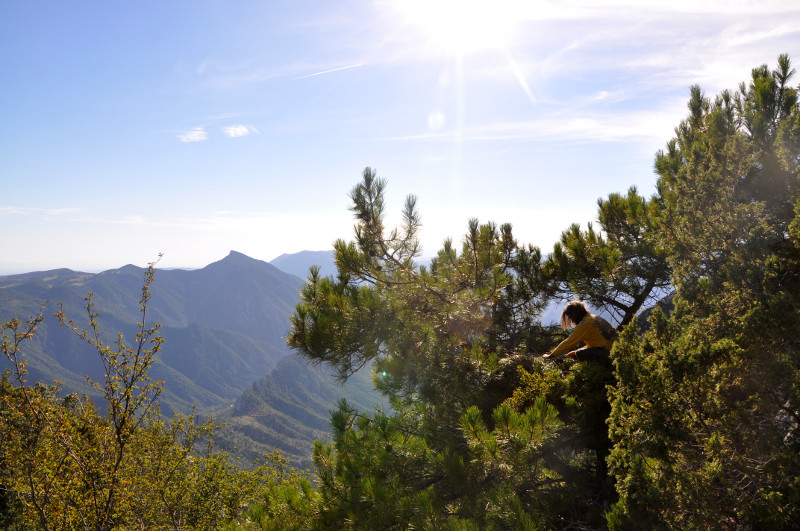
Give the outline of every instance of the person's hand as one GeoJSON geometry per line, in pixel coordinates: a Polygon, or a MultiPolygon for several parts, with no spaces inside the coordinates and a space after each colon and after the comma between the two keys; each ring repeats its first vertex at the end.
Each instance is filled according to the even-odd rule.
{"type": "Polygon", "coordinates": [[[542,356],[545,359],[550,359],[551,357],[551,353],[547,353],[542,356]]]}
{"type": "Polygon", "coordinates": [[[575,359],[577,350],[574,350],[569,352],[565,355],[573,359],[575,359]]]}

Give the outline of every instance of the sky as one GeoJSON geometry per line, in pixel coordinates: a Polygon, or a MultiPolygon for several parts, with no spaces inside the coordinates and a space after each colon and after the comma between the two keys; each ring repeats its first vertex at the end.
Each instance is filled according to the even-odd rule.
{"type": "Polygon", "coordinates": [[[634,186],[646,197],[655,192],[653,161],[687,113],[688,89],[697,83],[710,98],[747,80],[752,67],[776,65],[778,54],[787,53],[800,65],[800,1],[689,1],[335,0],[140,0],[127,2],[2,0],[0,12],[0,275],[62,268],[95,272],[131,264],[145,266],[162,255],[159,268],[198,268],[221,259],[233,250],[266,262],[284,253],[330,249],[336,239],[352,240],[354,224],[348,194],[367,166],[387,180],[387,224],[399,224],[406,195],[415,194],[422,221],[423,256],[433,256],[447,236],[459,243],[471,218],[513,225],[516,240],[548,250],[572,222],[585,225],[596,218],[598,199],[634,186]]]}

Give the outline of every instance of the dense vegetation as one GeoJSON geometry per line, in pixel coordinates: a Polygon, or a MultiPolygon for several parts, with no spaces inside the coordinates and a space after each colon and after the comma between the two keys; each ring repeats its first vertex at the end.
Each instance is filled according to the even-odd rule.
{"type": "Polygon", "coordinates": [[[384,182],[368,168],[351,195],[357,224],[354,243],[336,242],[337,279],[313,276],[294,315],[290,344],[312,360],[333,364],[343,378],[368,360],[377,363],[377,386],[391,398],[394,411],[365,415],[342,405],[333,417],[334,443],[315,447],[317,487],[269,498],[263,510],[301,528],[572,528],[795,528],[800,522],[800,299],[800,112],[788,57],[780,56],[776,70],[759,66],[737,92],[724,92],[712,100],[692,86],[688,116],[676,129],[676,137],[656,156],[657,194],[646,200],[634,189],[599,200],[598,227],[569,227],[551,254],[516,244],[510,227],[472,221],[459,249],[448,241],[428,268],[415,265],[420,219],[411,196],[406,203],[403,227],[389,232],[384,225],[384,182]],[[574,296],[616,317],[622,335],[612,353],[613,367],[594,362],[546,364],[535,358],[558,342],[558,333],[537,323],[537,317],[548,302],[574,296]],[[669,315],[655,307],[646,330],[639,330],[635,314],[671,289],[669,315]]]}
{"type": "MultiPolygon", "coordinates": [[[[342,380],[373,363],[375,384],[392,402],[389,409],[361,413],[344,401],[331,416],[333,442],[315,442],[313,476],[306,478],[286,469],[278,455],[253,471],[241,471],[212,447],[199,444],[213,427],[182,417],[164,422],[154,404],[162,386],[146,374],[161,345],[156,327],[141,325],[131,346],[121,337],[111,348],[101,341],[90,297],[88,328],[74,327],[62,313],[61,321],[97,350],[105,368],[105,380],[97,384],[105,400],[97,406],[78,396],[58,397],[56,388],[29,385],[17,350],[34,334],[38,319],[3,323],[3,351],[15,368],[2,382],[0,463],[4,525],[11,528],[135,528],[355,529],[416,528],[483,529],[797,528],[800,517],[800,113],[788,56],[780,56],[775,70],[759,66],[739,89],[710,99],[692,87],[687,118],[676,128],[676,135],[656,157],[657,193],[647,200],[634,189],[598,201],[598,226],[569,226],[551,253],[517,243],[509,226],[471,220],[460,246],[448,240],[429,266],[418,266],[420,218],[413,196],[407,199],[401,228],[385,228],[384,181],[368,168],[351,194],[357,224],[354,242],[336,241],[337,277],[323,278],[313,269],[292,319],[289,343],[311,361],[331,365],[342,380]],[[563,332],[538,322],[546,306],[571,298],[585,299],[593,309],[614,316],[621,334],[610,362],[543,362],[538,357],[563,339],[563,332]],[[654,307],[645,328],[633,317],[669,292],[670,312],[654,307]]],[[[142,295],[142,324],[146,316],[151,268],[142,295]]]]}

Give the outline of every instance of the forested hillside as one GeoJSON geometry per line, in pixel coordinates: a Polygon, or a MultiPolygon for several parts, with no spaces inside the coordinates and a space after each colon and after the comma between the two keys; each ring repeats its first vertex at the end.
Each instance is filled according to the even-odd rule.
{"type": "MultiPolygon", "coordinates": [[[[149,318],[162,325],[161,334],[168,339],[151,371],[151,376],[166,383],[161,399],[161,408],[188,413],[193,407],[216,407],[234,400],[257,379],[268,374],[278,361],[289,353],[285,340],[288,317],[295,303],[302,280],[263,262],[232,251],[225,259],[198,270],[160,270],[149,308],[149,318]]],[[[31,379],[49,382],[60,380],[66,392],[84,392],[86,374],[98,380],[103,372],[102,364],[87,346],[51,317],[60,307],[85,325],[83,301],[90,292],[110,341],[116,331],[132,336],[140,317],[135,303],[145,269],[129,265],[119,269],[92,274],[61,270],[0,277],[0,314],[3,320],[34,315],[44,301],[50,301],[36,335],[28,345],[24,354],[31,379]]]]}
{"type": "Polygon", "coordinates": [[[284,457],[289,459],[292,466],[302,469],[312,468],[311,453],[315,440],[330,440],[330,415],[342,398],[360,410],[370,411],[375,408],[388,409],[388,402],[374,390],[370,367],[366,367],[343,384],[336,381],[329,366],[310,366],[307,360],[293,354],[282,358],[269,375],[255,382],[239,396],[231,406],[215,413],[216,421],[225,425],[224,429],[217,431],[215,439],[219,447],[240,458],[244,464],[258,461],[264,454],[279,450],[284,457]]]}
{"type": "MultiPolygon", "coordinates": [[[[364,367],[372,367],[376,387],[391,402],[391,409],[343,403],[331,414],[331,440],[313,443],[311,477],[301,477],[275,454],[251,471],[231,465],[215,446],[199,446],[212,429],[180,418],[168,424],[152,406],[162,389],[148,378],[162,346],[158,329],[148,316],[153,269],[147,269],[135,339],[109,346],[97,340],[93,313],[84,325],[60,318],[74,341],[88,343],[102,362],[97,387],[107,411],[102,415],[80,397],[59,398],[55,390],[28,384],[22,355],[40,334],[40,320],[3,322],[3,351],[14,369],[2,381],[2,523],[13,528],[92,528],[386,529],[797,529],[800,519],[800,115],[795,78],[788,56],[779,56],[776,67],[760,66],[738,89],[707,97],[697,85],[690,89],[687,116],[655,159],[656,193],[648,199],[633,188],[598,199],[597,224],[567,226],[553,250],[516,242],[511,225],[469,220],[463,238],[446,241],[430,264],[419,265],[421,218],[414,195],[406,199],[400,228],[386,227],[386,181],[368,167],[350,193],[356,224],[353,239],[334,242],[338,275],[325,277],[312,270],[291,316],[287,343],[318,371],[360,385],[364,367]],[[565,330],[541,322],[546,309],[576,297],[613,319],[619,336],[609,354],[584,361],[543,359],[565,336],[565,330]]],[[[298,406],[307,396],[333,396],[295,359],[283,359],[274,374],[291,374],[296,386],[274,377],[257,381],[233,404],[230,419],[245,434],[254,420],[274,431],[290,429],[263,397],[279,397],[314,429],[323,425],[319,408],[298,406]]],[[[230,311],[261,304],[245,292],[230,311]]],[[[224,290],[205,285],[209,295],[196,304],[213,304],[224,290]]]]}

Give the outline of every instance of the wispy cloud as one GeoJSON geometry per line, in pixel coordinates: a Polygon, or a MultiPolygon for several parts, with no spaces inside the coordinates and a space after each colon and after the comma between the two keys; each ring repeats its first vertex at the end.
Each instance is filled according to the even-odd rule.
{"type": "Polygon", "coordinates": [[[493,123],[462,129],[454,129],[449,131],[385,138],[383,140],[406,141],[429,140],[434,139],[468,141],[511,141],[567,143],[582,142],[622,142],[651,145],[655,142],[660,144],[671,135],[675,125],[685,116],[685,101],[681,99],[668,103],[658,109],[622,112],[590,112],[585,109],[576,109],[576,112],[552,113],[538,119],[493,123]]]}
{"type": "MultiPolygon", "coordinates": [[[[643,68],[676,73],[683,86],[685,77],[698,82],[697,71],[704,72],[725,57],[734,56],[743,64],[751,66],[795,48],[800,34],[800,3],[793,1],[741,1],[737,2],[680,0],[666,3],[643,3],[638,0],[586,1],[577,0],[570,2],[537,2],[530,17],[520,17],[531,24],[524,36],[525,43],[535,42],[545,52],[540,69],[546,74],[553,75],[590,70],[622,69],[641,74],[643,68]],[[549,43],[561,43],[558,49],[550,49],[549,43]]],[[[738,80],[742,73],[736,71],[731,74],[738,80]]]]}
{"type": "Polygon", "coordinates": [[[720,35],[720,40],[732,47],[737,46],[747,46],[787,36],[800,34],[800,28],[792,21],[779,23],[780,18],[776,16],[775,25],[766,31],[761,28],[755,28],[745,23],[741,23],[733,25],[725,29],[720,35]]]}
{"type": "Polygon", "coordinates": [[[295,78],[297,80],[321,75],[335,72],[353,68],[359,67],[364,65],[365,63],[361,62],[363,63],[359,63],[337,68],[330,69],[313,73],[295,78]]]}
{"type": "Polygon", "coordinates": [[[186,143],[202,141],[206,140],[208,137],[207,133],[203,127],[196,127],[188,131],[177,135],[180,141],[186,143]]]}
{"type": "Polygon", "coordinates": [[[744,0],[733,2],[726,0],[705,0],[701,2],[694,0],[674,0],[670,2],[653,2],[647,3],[640,0],[541,0],[535,3],[520,2],[516,9],[519,17],[529,20],[550,20],[587,18],[596,19],[599,15],[613,13],[614,18],[634,11],[638,14],[681,13],[690,13],[710,15],[749,15],[797,12],[798,6],[796,0],[744,0]]]}
{"type": "Polygon", "coordinates": [[[255,127],[247,125],[243,125],[234,125],[222,127],[223,134],[230,138],[237,138],[246,136],[252,133],[257,133],[259,132],[255,127]]]}

